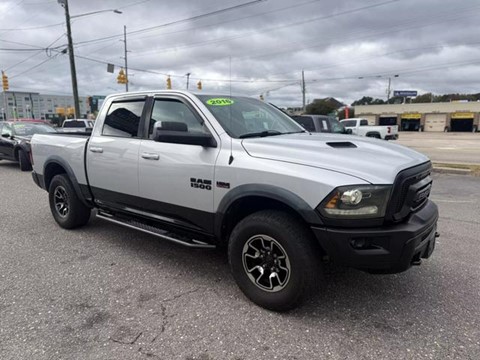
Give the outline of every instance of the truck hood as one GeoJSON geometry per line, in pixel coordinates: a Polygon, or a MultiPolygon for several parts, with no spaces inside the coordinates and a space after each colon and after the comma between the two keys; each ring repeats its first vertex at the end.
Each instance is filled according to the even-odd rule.
{"type": "Polygon", "coordinates": [[[402,170],[429,161],[426,156],[408,148],[387,141],[349,135],[345,135],[310,133],[301,133],[257,138],[243,139],[242,144],[247,153],[253,157],[298,164],[338,172],[352,176],[374,184],[392,184],[397,174],[402,170]]]}

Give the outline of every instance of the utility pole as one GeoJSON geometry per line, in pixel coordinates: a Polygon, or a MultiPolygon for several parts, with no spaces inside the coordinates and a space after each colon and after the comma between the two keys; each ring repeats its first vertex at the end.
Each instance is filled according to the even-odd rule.
{"type": "Polygon", "coordinates": [[[77,81],[75,63],[73,46],[71,30],[70,17],[68,4],[68,0],[58,0],[58,2],[64,7],[65,11],[66,24],[67,28],[68,47],[72,84],[74,103],[75,118],[79,118],[81,116],[80,109],[77,81]]]}
{"type": "Polygon", "coordinates": [[[130,91],[128,89],[129,78],[128,75],[127,54],[127,44],[126,31],[126,27],[124,24],[124,52],[125,68],[125,72],[126,80],[125,84],[126,88],[126,92],[130,91]]]}
{"type": "Polygon", "coordinates": [[[389,102],[391,91],[391,77],[389,77],[388,80],[387,95],[387,103],[389,102]]]}
{"type": "MultiPolygon", "coordinates": [[[[387,95],[387,103],[389,102],[391,91],[391,78],[389,75],[388,80],[388,86],[386,91],[387,95]]],[[[392,76],[396,78],[400,76],[398,74],[394,74],[396,75],[394,75],[392,76]]]]}
{"type": "Polygon", "coordinates": [[[306,90],[304,74],[304,70],[302,70],[302,82],[301,86],[302,92],[302,97],[303,111],[305,114],[306,110],[306,90]]]}
{"type": "Polygon", "coordinates": [[[2,108],[2,116],[4,121],[7,121],[8,117],[8,105],[7,101],[6,90],[3,90],[3,94],[4,108],[2,108]]]}
{"type": "Polygon", "coordinates": [[[189,87],[189,78],[191,74],[192,73],[188,73],[186,74],[187,78],[186,88],[188,91],[189,87]]]}

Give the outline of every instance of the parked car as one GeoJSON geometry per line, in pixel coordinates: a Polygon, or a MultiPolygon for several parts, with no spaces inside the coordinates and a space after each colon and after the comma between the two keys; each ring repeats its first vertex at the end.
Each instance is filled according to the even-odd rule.
{"type": "Polygon", "coordinates": [[[42,121],[28,120],[30,121],[12,121],[0,122],[0,160],[18,161],[21,171],[28,171],[32,170],[30,158],[30,140],[34,134],[44,134],[56,132],[54,128],[46,124],[42,121]]]}
{"type": "Polygon", "coordinates": [[[348,119],[341,120],[341,122],[345,127],[346,129],[350,129],[354,135],[370,137],[387,140],[394,140],[398,139],[398,125],[374,126],[369,125],[367,119],[359,118],[350,118],[348,119]]]}
{"type": "Polygon", "coordinates": [[[172,242],[194,248],[226,247],[233,278],[246,296],[259,305],[272,310],[281,311],[292,309],[317,289],[324,261],[328,260],[370,272],[394,273],[404,271],[432,254],[435,244],[438,208],[429,198],[432,182],[431,163],[426,156],[408,148],[359,137],[308,132],[281,111],[257,99],[224,95],[196,95],[189,92],[161,90],[110,95],[105,99],[91,135],[59,134],[34,135],[32,142],[34,164],[33,181],[48,192],[51,214],[61,228],[72,229],[88,224],[92,209],[97,209],[96,216],[119,225],[135,229],[172,242]]]}
{"type": "Polygon", "coordinates": [[[62,126],[59,131],[62,132],[91,132],[93,128],[94,124],[94,120],[82,119],[69,119],[65,120],[62,126]]]}
{"type": "Polygon", "coordinates": [[[343,124],[339,122],[336,118],[332,116],[320,115],[312,115],[307,114],[303,115],[295,115],[291,116],[295,121],[308,131],[313,132],[331,133],[344,134],[350,134],[353,132],[349,129],[346,129],[343,124]]]}

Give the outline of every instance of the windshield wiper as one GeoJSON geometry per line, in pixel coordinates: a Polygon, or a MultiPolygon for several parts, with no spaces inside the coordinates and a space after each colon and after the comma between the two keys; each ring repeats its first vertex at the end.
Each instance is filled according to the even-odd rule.
{"type": "Polygon", "coordinates": [[[304,133],[308,131],[305,130],[299,130],[301,131],[297,131],[282,133],[283,134],[289,134],[304,133]]]}
{"type": "Polygon", "coordinates": [[[247,133],[239,136],[240,139],[255,137],[263,137],[280,135],[285,134],[281,132],[276,130],[266,130],[264,131],[251,133],[247,133]]]}

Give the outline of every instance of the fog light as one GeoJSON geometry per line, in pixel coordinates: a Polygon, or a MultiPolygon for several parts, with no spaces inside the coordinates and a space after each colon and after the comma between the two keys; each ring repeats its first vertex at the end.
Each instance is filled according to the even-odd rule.
{"type": "Polygon", "coordinates": [[[358,249],[366,248],[367,246],[367,242],[365,238],[356,238],[351,240],[351,244],[353,248],[358,249]]]}

